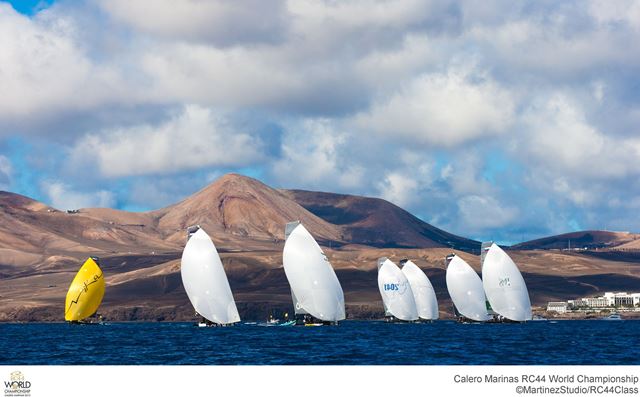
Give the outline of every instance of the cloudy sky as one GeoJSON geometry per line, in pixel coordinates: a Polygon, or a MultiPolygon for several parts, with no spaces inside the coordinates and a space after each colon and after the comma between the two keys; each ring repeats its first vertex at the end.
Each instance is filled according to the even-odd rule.
{"type": "Polygon", "coordinates": [[[469,237],[512,243],[550,234],[583,229],[640,230],[640,1],[482,1],[378,0],[328,1],[146,0],[26,1],[0,2],[0,189],[21,193],[63,209],[97,205],[138,211],[162,207],[189,195],[226,172],[237,172],[258,178],[271,186],[359,194],[385,198],[439,227],[469,237]]]}

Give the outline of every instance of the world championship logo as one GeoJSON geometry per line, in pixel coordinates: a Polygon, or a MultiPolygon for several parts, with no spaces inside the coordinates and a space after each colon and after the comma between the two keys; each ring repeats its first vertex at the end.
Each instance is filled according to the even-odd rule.
{"type": "Polygon", "coordinates": [[[31,382],[27,380],[24,375],[21,371],[12,371],[9,376],[9,381],[5,380],[4,383],[5,388],[4,393],[4,397],[30,397],[31,387],[31,382]]]}

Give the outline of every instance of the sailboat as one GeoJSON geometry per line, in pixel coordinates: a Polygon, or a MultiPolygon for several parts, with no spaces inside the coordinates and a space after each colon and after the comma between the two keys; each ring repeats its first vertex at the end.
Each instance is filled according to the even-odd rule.
{"type": "Polygon", "coordinates": [[[485,293],[492,309],[497,315],[497,320],[502,321],[506,320],[510,321],[519,322],[527,321],[532,319],[532,313],[530,300],[525,282],[521,274],[513,260],[496,244],[492,243],[486,252],[482,265],[482,281],[485,293]]]}
{"type": "Polygon", "coordinates": [[[439,317],[438,303],[434,289],[429,279],[423,271],[414,263],[410,260],[404,258],[400,263],[403,273],[409,282],[414,298],[419,318],[423,320],[430,321],[438,319],[439,317]]]}
{"type": "Polygon", "coordinates": [[[465,322],[471,321],[476,322],[484,322],[490,320],[490,316],[488,315],[485,300],[485,295],[482,282],[480,278],[470,265],[457,255],[453,254],[447,257],[446,283],[449,294],[453,302],[455,311],[460,321],[465,322]]]}
{"type": "Polygon", "coordinates": [[[84,263],[74,278],[67,292],[65,306],[65,320],[72,323],[94,324],[96,323],[86,320],[95,314],[101,303],[105,292],[105,282],[103,273],[98,264],[100,260],[96,257],[90,257],[84,263]]]}
{"type": "Polygon", "coordinates": [[[224,326],[233,324],[240,321],[240,317],[222,263],[215,246],[206,232],[198,226],[188,228],[187,242],[181,260],[181,275],[184,287],[191,303],[196,311],[203,318],[197,325],[202,327],[209,326],[224,326]]]}
{"type": "Polygon", "coordinates": [[[384,256],[378,260],[378,286],[383,302],[387,321],[393,321],[397,320],[406,321],[415,321],[419,318],[413,291],[409,282],[405,275],[396,264],[384,256]]]}
{"type": "Polygon", "coordinates": [[[337,322],[345,319],[345,308],[343,291],[333,268],[322,250],[308,230],[299,222],[289,222],[285,228],[285,243],[283,251],[283,266],[288,281],[290,285],[295,314],[299,324],[308,325],[336,324],[337,322]]]}

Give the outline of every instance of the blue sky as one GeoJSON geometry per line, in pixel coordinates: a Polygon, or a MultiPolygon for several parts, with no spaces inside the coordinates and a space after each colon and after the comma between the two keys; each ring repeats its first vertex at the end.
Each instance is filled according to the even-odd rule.
{"type": "Polygon", "coordinates": [[[264,1],[74,0],[0,2],[0,88],[0,189],[22,193],[63,209],[91,206],[104,206],[139,211],[166,206],[196,191],[229,171],[257,177],[271,186],[367,195],[386,198],[436,226],[461,235],[509,243],[580,229],[640,230],[640,128],[640,3],[633,1],[541,1],[516,3],[506,1],[455,2],[422,0],[264,1]]]}

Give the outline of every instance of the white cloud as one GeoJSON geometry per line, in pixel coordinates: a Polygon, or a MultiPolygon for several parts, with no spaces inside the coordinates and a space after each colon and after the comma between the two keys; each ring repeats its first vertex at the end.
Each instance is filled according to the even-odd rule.
{"type": "Polygon", "coordinates": [[[44,192],[48,197],[51,206],[62,210],[101,207],[99,208],[112,207],[116,204],[116,199],[114,193],[106,190],[101,190],[93,192],[80,192],[74,190],[64,183],[55,181],[45,181],[41,186],[44,192]]]}
{"type": "Polygon", "coordinates": [[[628,26],[637,31],[640,31],[640,4],[634,0],[620,0],[616,1],[598,0],[593,0],[589,2],[588,7],[589,12],[594,19],[606,27],[613,26],[622,22],[628,24],[628,26]]]}
{"type": "Polygon", "coordinates": [[[267,48],[246,48],[242,47],[227,49],[223,49],[202,45],[183,43],[164,43],[159,45],[152,46],[141,54],[139,64],[143,72],[151,81],[149,96],[153,98],[170,98],[176,101],[206,103],[217,106],[233,107],[254,106],[277,107],[282,103],[286,103],[294,98],[298,98],[306,92],[305,87],[312,82],[302,80],[302,73],[293,69],[291,64],[287,63],[282,50],[267,48]]]}
{"type": "Polygon", "coordinates": [[[354,68],[357,76],[365,81],[368,86],[374,87],[377,92],[394,92],[400,85],[410,81],[425,70],[435,66],[439,62],[446,61],[446,50],[439,41],[431,39],[427,34],[407,34],[402,40],[402,45],[398,48],[391,48],[375,49],[354,61],[354,68]]]}
{"type": "Polygon", "coordinates": [[[429,11],[432,11],[433,5],[427,2],[418,0],[381,1],[361,0],[338,2],[303,0],[301,1],[291,1],[289,5],[293,14],[319,22],[332,22],[340,26],[356,29],[372,26],[381,27],[386,26],[390,28],[406,27],[412,24],[421,22],[429,11]]]}
{"type": "Polygon", "coordinates": [[[61,110],[74,110],[91,108],[106,101],[107,94],[117,83],[117,78],[109,68],[95,65],[88,59],[78,44],[78,36],[82,34],[77,31],[75,23],[72,19],[53,14],[47,10],[40,12],[35,18],[29,18],[14,11],[9,3],[0,3],[0,66],[0,86],[2,90],[0,97],[0,119],[24,120],[27,124],[33,118],[41,117],[41,113],[52,114],[61,110]]]}
{"type": "Polygon", "coordinates": [[[527,132],[515,150],[532,154],[536,162],[530,165],[560,172],[562,177],[569,175],[573,177],[612,178],[621,178],[640,173],[640,138],[613,138],[600,131],[589,123],[580,105],[565,94],[557,93],[535,102],[523,115],[523,121],[527,132]]]}
{"type": "Polygon", "coordinates": [[[0,155],[0,190],[7,190],[11,184],[11,180],[13,173],[13,168],[10,160],[4,155],[0,155]]]}
{"type": "Polygon", "coordinates": [[[392,162],[388,163],[379,163],[378,168],[370,167],[369,172],[369,177],[378,182],[374,184],[376,195],[406,209],[412,210],[421,208],[423,204],[422,200],[425,195],[435,196],[432,189],[435,177],[433,160],[420,151],[402,149],[384,154],[392,162]]]}
{"type": "Polygon", "coordinates": [[[295,183],[304,186],[336,186],[354,189],[362,186],[365,170],[363,166],[353,163],[347,153],[349,149],[346,134],[336,131],[335,126],[325,119],[308,119],[300,124],[289,126],[283,138],[281,157],[272,164],[272,172],[278,179],[290,186],[295,183]]]}
{"type": "Polygon", "coordinates": [[[550,180],[552,188],[558,195],[568,199],[576,205],[583,206],[597,202],[598,195],[592,185],[591,190],[587,190],[573,184],[567,178],[561,177],[557,177],[550,180]]]}
{"type": "Polygon", "coordinates": [[[485,195],[494,193],[492,185],[484,179],[480,175],[485,168],[485,165],[477,151],[473,150],[461,150],[460,152],[450,157],[450,162],[441,169],[440,177],[447,185],[448,190],[456,197],[471,195],[485,195]]]}
{"type": "Polygon", "coordinates": [[[395,172],[391,172],[386,175],[382,182],[378,183],[378,189],[382,198],[395,204],[401,207],[405,206],[416,201],[416,194],[419,187],[417,181],[410,177],[401,173],[395,172]]]}
{"type": "Polygon", "coordinates": [[[134,2],[126,0],[100,0],[99,5],[113,17],[142,32],[161,37],[202,41],[224,46],[236,44],[259,43],[278,41],[285,32],[287,24],[286,8],[281,0],[265,2],[261,0],[227,0],[209,1],[187,0],[138,0],[134,2]]]}
{"type": "Polygon", "coordinates": [[[170,176],[164,177],[152,176],[138,177],[133,180],[128,191],[127,203],[135,209],[159,209],[175,203],[196,192],[220,177],[223,174],[212,175],[211,174],[194,176],[189,174],[178,176],[170,176]]]}
{"type": "Polygon", "coordinates": [[[452,70],[445,74],[426,74],[417,78],[408,86],[387,100],[375,103],[370,111],[356,116],[355,123],[361,129],[374,131],[379,134],[403,138],[408,141],[446,146],[454,146],[470,140],[489,135],[503,134],[511,124],[514,111],[514,100],[509,92],[501,87],[498,83],[485,76],[472,76],[466,73],[452,70]]]}
{"type": "MultiPolygon", "coordinates": [[[[504,230],[531,225],[556,231],[575,223],[595,225],[607,216],[605,207],[640,194],[633,186],[640,173],[639,98],[634,86],[640,59],[640,7],[636,1],[544,2],[511,3],[507,1],[461,2],[412,0],[290,1],[275,2],[245,1],[98,0],[81,3],[62,1],[31,17],[22,16],[0,1],[0,136],[36,133],[23,139],[36,148],[26,155],[29,171],[61,177],[90,177],[97,187],[140,179],[138,188],[119,193],[119,203],[162,205],[202,182],[203,174],[217,175],[235,167],[254,166],[266,175],[267,184],[383,196],[428,219],[438,219],[438,225],[466,234],[469,229],[504,230]],[[479,207],[492,214],[498,205],[512,210],[522,202],[517,218],[498,214],[499,228],[461,215],[479,207]],[[504,167],[514,174],[510,180],[492,180],[493,167],[504,167]],[[60,160],[59,145],[72,146],[69,161],[60,160]],[[43,161],[28,160],[46,151],[51,141],[57,145],[43,161]],[[249,119],[250,128],[240,128],[230,117],[249,119]],[[67,172],[71,166],[81,170],[82,176],[67,172]],[[166,109],[182,109],[171,116],[166,109]]],[[[0,156],[0,186],[8,180],[0,156]]],[[[611,217],[625,218],[622,209],[611,217]]]]}
{"type": "Polygon", "coordinates": [[[83,137],[73,148],[71,158],[72,163],[78,166],[90,162],[96,162],[101,174],[107,177],[116,177],[162,173],[176,173],[180,171],[216,166],[234,166],[250,164],[261,159],[260,142],[248,134],[237,131],[225,117],[199,105],[187,105],[178,113],[158,125],[140,125],[101,132],[83,137]]]}
{"type": "Polygon", "coordinates": [[[518,210],[512,207],[506,206],[498,201],[494,197],[486,196],[471,195],[460,198],[457,202],[459,210],[459,215],[462,219],[462,223],[469,232],[481,231],[488,229],[504,227],[508,225],[515,219],[518,214],[518,210]]]}
{"type": "Polygon", "coordinates": [[[631,16],[636,12],[629,7],[630,24],[622,26],[615,21],[616,7],[610,7],[615,2],[603,2],[603,7],[592,6],[582,7],[564,7],[564,5],[545,7],[542,3],[535,5],[522,5],[517,15],[505,14],[505,17],[490,24],[469,24],[465,40],[480,46],[494,65],[513,75],[513,79],[529,80],[529,84],[556,82],[582,81],[596,70],[602,72],[610,69],[612,65],[637,66],[640,60],[636,55],[639,47],[636,17],[631,16]],[[610,8],[606,13],[601,11],[605,8],[610,8]]]}

